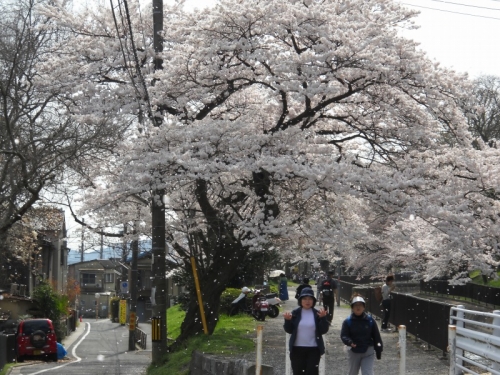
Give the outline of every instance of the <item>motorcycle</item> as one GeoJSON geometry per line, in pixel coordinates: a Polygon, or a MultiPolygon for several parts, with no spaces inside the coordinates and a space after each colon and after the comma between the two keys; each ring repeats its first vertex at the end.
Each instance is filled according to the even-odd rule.
{"type": "Polygon", "coordinates": [[[270,293],[265,296],[269,305],[268,315],[272,318],[276,318],[279,314],[279,309],[282,301],[277,297],[277,293],[270,293]]]}
{"type": "Polygon", "coordinates": [[[246,287],[244,287],[241,294],[232,302],[230,311],[228,315],[232,316],[240,312],[248,313],[248,314],[252,315],[255,319],[264,321],[267,314],[269,310],[269,305],[265,296],[261,294],[261,290],[255,290],[253,291],[246,287]],[[249,305],[247,302],[247,294],[252,293],[254,294],[251,301],[249,305]]]}
{"type": "Polygon", "coordinates": [[[256,290],[254,291],[254,295],[252,298],[252,315],[258,320],[265,321],[265,317],[269,314],[269,304],[267,300],[266,296],[261,293],[261,290],[256,290]]]}

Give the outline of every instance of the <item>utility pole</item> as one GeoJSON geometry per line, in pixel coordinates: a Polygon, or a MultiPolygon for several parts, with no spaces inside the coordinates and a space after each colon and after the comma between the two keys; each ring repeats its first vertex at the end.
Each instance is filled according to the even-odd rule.
{"type": "Polygon", "coordinates": [[[103,229],[101,229],[100,240],[100,259],[103,259],[103,243],[104,239],[103,241],[104,234],[102,232],[103,229]]]}
{"type": "Polygon", "coordinates": [[[131,246],[132,253],[131,270],[131,275],[129,283],[130,297],[130,311],[129,334],[129,350],[134,352],[135,348],[135,323],[136,317],[137,295],[138,269],[138,232],[137,228],[139,224],[139,216],[134,224],[133,234],[134,236],[131,246]]]}
{"type": "MultiPolygon", "coordinates": [[[[152,363],[160,363],[164,355],[167,351],[166,338],[167,334],[166,319],[166,313],[168,294],[166,279],[165,212],[164,200],[165,190],[162,188],[155,188],[152,193],[152,203],[151,207],[152,219],[152,273],[153,277],[152,304],[153,322],[158,326],[151,328],[158,333],[152,339],[152,363]]],[[[163,30],[163,0],[153,0],[153,41],[155,54],[154,63],[154,71],[161,70],[163,61],[160,55],[163,50],[162,36],[160,34],[163,30]]],[[[154,117],[155,125],[160,126],[162,121],[162,117],[154,117]]]]}
{"type": "MultiPolygon", "coordinates": [[[[81,242],[81,257],[80,261],[83,262],[84,260],[84,229],[85,229],[84,225],[82,225],[81,242]]],[[[82,223],[84,223],[84,219],[82,219],[82,223]]]]}

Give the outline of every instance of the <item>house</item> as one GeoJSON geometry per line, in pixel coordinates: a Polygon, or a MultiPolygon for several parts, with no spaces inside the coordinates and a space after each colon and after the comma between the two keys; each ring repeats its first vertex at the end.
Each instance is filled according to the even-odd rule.
{"type": "Polygon", "coordinates": [[[8,253],[5,264],[2,264],[2,276],[0,280],[0,287],[3,291],[4,299],[0,299],[0,310],[9,311],[12,320],[29,313],[29,309],[32,304],[31,297],[34,290],[42,280],[51,284],[58,293],[62,294],[66,293],[67,274],[68,270],[67,261],[66,225],[64,211],[53,207],[42,206],[31,209],[22,222],[17,223],[10,234],[20,251],[8,253]]]}
{"type": "Polygon", "coordinates": [[[40,206],[32,209],[29,215],[29,223],[36,233],[40,244],[38,254],[33,254],[29,257],[30,261],[27,266],[33,271],[29,274],[29,280],[27,280],[27,291],[29,296],[37,285],[40,279],[49,282],[58,293],[64,294],[66,290],[68,260],[67,235],[64,211],[54,207],[40,206]]]}
{"type": "MultiPolygon", "coordinates": [[[[116,258],[92,260],[76,263],[69,265],[68,277],[73,279],[80,287],[80,295],[76,308],[82,316],[90,318],[94,317],[105,318],[110,315],[110,299],[117,296],[127,300],[128,309],[130,303],[131,257],[127,257],[125,263],[121,263],[121,259],[116,258]]],[[[139,322],[145,322],[152,318],[151,294],[153,277],[151,263],[152,251],[145,251],[138,254],[137,271],[137,290],[136,311],[139,322]]],[[[167,275],[167,289],[169,297],[168,308],[173,299],[183,293],[185,288],[173,283],[172,277],[172,270],[167,275]]],[[[170,260],[171,265],[174,260],[170,260]]]]}
{"type": "Polygon", "coordinates": [[[22,238],[15,246],[21,249],[16,253],[12,253],[5,258],[9,265],[6,276],[2,278],[0,287],[9,290],[11,295],[30,297],[34,289],[41,280],[49,282],[58,293],[64,293],[66,289],[67,273],[67,250],[65,216],[63,211],[52,207],[38,207],[32,209],[26,216],[26,220],[17,224],[12,230],[10,236],[14,237],[13,243],[22,238]],[[34,233],[27,237],[26,233],[34,233]],[[33,238],[30,242],[29,237],[33,238]]]}
{"type": "Polygon", "coordinates": [[[113,260],[108,260],[98,259],[71,264],[68,268],[68,277],[73,279],[80,287],[80,295],[76,304],[76,308],[83,317],[94,317],[105,318],[109,316],[109,312],[110,300],[117,295],[118,287],[121,277],[121,267],[119,263],[113,260]]]}

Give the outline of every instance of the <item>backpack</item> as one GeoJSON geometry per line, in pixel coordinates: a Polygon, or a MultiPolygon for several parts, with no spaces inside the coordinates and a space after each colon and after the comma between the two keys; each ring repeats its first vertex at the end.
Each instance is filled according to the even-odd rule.
{"type": "Polygon", "coordinates": [[[334,292],[333,294],[334,284],[333,286],[334,282],[332,279],[328,279],[324,281],[323,281],[321,290],[323,295],[323,298],[330,299],[328,298],[333,298],[334,292]]]}

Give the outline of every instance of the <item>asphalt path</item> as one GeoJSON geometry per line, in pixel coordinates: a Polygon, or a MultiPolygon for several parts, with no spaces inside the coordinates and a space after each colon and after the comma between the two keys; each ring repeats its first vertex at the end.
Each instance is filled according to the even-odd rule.
{"type": "Polygon", "coordinates": [[[145,374],[147,366],[151,363],[151,351],[128,351],[129,339],[128,327],[113,323],[108,319],[94,321],[81,322],[77,330],[70,335],[63,343],[68,353],[68,358],[57,362],[30,361],[24,365],[15,367],[11,370],[10,375],[36,375],[40,374],[53,375],[63,374],[72,375],[99,375],[110,374],[114,375],[145,374]]]}

